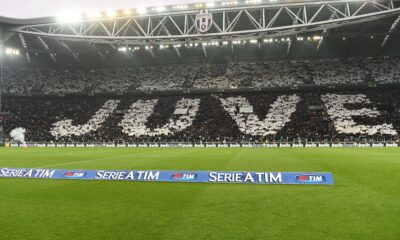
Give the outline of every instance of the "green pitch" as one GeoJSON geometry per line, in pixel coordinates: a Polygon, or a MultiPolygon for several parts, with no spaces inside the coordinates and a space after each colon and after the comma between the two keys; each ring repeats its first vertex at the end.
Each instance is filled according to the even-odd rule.
{"type": "Polygon", "coordinates": [[[0,150],[0,167],[72,169],[199,170],[260,171],[310,171],[333,172],[335,186],[312,186],[221,184],[153,183],[10,179],[0,179],[0,239],[9,240],[13,239],[20,240],[36,239],[40,240],[103,239],[175,239],[245,239],[308,239],[359,239],[400,240],[400,149],[217,149],[6,149],[0,150]]]}

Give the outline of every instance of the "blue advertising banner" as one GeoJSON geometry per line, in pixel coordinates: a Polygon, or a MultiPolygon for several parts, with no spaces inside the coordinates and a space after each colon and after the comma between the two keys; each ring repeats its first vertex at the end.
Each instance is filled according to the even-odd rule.
{"type": "Polygon", "coordinates": [[[76,180],[118,181],[154,182],[177,182],[200,183],[232,183],[255,184],[284,184],[329,185],[333,185],[333,178],[331,173],[324,173],[286,172],[228,172],[206,171],[168,171],[146,170],[67,170],[45,169],[28,169],[0,168],[0,178],[14,178],[37,179],[53,179],[76,180]]]}

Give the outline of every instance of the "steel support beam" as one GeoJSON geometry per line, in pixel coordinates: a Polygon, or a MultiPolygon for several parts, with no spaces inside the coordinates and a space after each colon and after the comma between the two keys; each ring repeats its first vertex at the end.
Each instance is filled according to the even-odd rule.
{"type": "MultiPolygon", "coordinates": [[[[324,28],[326,29],[323,29],[323,33],[320,40],[319,41],[317,47],[317,52],[318,54],[319,50],[323,43],[326,36],[327,34],[328,36],[328,29],[324,28]]],[[[334,19],[337,15],[336,14],[336,10],[334,10],[330,17],[330,19],[334,19]]]]}
{"type": "Polygon", "coordinates": [[[213,27],[206,33],[199,33],[196,28],[196,16],[199,10],[191,10],[132,16],[117,17],[113,19],[105,19],[89,20],[76,24],[64,24],[56,22],[51,22],[43,24],[25,25],[12,28],[14,32],[49,38],[58,38],[64,41],[87,41],[95,43],[144,45],[150,43],[170,44],[175,43],[184,43],[188,41],[212,41],[226,39],[264,37],[278,37],[328,29],[377,20],[395,15],[400,15],[400,6],[389,0],[372,1],[368,0],[346,0],[310,2],[308,1],[293,3],[269,4],[210,9],[214,17],[213,27]],[[325,10],[336,13],[336,17],[332,20],[325,10]],[[288,16],[294,20],[289,23],[285,20],[288,16]],[[300,9],[296,14],[293,9],[300,9]],[[131,27],[135,31],[127,31],[131,27]],[[268,20],[266,16],[273,16],[268,20]],[[165,29],[170,31],[161,31],[165,29]]]}
{"type": "Polygon", "coordinates": [[[400,24],[400,14],[396,19],[391,26],[389,30],[389,34],[385,36],[385,37],[381,45],[381,48],[384,48],[387,43],[390,39],[392,35],[393,32],[397,29],[400,24]]]}
{"type": "Polygon", "coordinates": [[[71,48],[63,41],[58,41],[59,44],[66,49],[69,54],[79,63],[81,63],[81,62],[77,54],[73,52],[71,48]]]}
{"type": "Polygon", "coordinates": [[[50,49],[46,42],[44,41],[42,37],[39,36],[37,37],[39,41],[42,45],[45,50],[49,55],[51,59],[52,59],[54,63],[57,63],[57,61],[54,54],[53,53],[50,49]]]}

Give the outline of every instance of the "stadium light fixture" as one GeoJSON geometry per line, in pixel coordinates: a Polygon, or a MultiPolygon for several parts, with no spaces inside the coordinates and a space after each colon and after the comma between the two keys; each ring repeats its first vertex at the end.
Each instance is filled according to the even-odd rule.
{"type": "Polygon", "coordinates": [[[127,9],[123,11],[123,14],[127,16],[131,15],[132,14],[132,10],[131,9],[127,9]]]}
{"type": "Polygon", "coordinates": [[[206,7],[215,7],[215,3],[213,2],[207,2],[206,5],[206,7]]]}
{"type": "Polygon", "coordinates": [[[222,44],[223,45],[225,46],[229,44],[229,42],[227,41],[223,41],[222,44]]]}
{"type": "Polygon", "coordinates": [[[121,47],[117,49],[119,50],[118,51],[122,52],[126,52],[127,51],[127,47],[121,47]]]}
{"type": "Polygon", "coordinates": [[[137,13],[142,14],[146,14],[147,12],[146,8],[142,7],[140,7],[136,9],[137,13]]]}
{"type": "Polygon", "coordinates": [[[11,48],[6,48],[5,52],[7,56],[8,55],[20,55],[20,51],[19,49],[11,48]]]}
{"type": "Polygon", "coordinates": [[[199,3],[195,5],[196,8],[200,8],[204,6],[203,5],[202,3],[199,3]]]}
{"type": "Polygon", "coordinates": [[[322,39],[322,36],[316,35],[317,36],[313,36],[313,40],[316,41],[318,41],[322,39]]]}
{"type": "Polygon", "coordinates": [[[303,41],[305,39],[302,37],[297,37],[297,41],[303,41]]]}
{"type": "Polygon", "coordinates": [[[108,10],[106,13],[107,17],[111,17],[109,18],[114,17],[118,14],[117,13],[115,10],[108,10]]]}
{"type": "Polygon", "coordinates": [[[252,4],[261,3],[261,0],[246,0],[245,3],[248,4],[252,4]]]}
{"type": "Polygon", "coordinates": [[[223,6],[236,5],[238,4],[238,1],[226,1],[228,2],[223,2],[222,4],[223,6]]]}
{"type": "Polygon", "coordinates": [[[158,12],[162,12],[166,11],[166,7],[164,6],[159,6],[154,9],[155,10],[158,12]]]}
{"type": "Polygon", "coordinates": [[[171,7],[174,9],[179,9],[180,10],[189,8],[188,7],[188,5],[178,5],[171,7]]]}
{"type": "Polygon", "coordinates": [[[252,44],[254,44],[258,43],[258,40],[257,39],[254,39],[250,40],[251,45],[252,44]]]}

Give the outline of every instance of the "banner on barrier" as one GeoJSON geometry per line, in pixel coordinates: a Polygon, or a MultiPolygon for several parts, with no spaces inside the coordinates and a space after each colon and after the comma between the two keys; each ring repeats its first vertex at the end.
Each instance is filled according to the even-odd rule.
{"type": "Polygon", "coordinates": [[[331,173],[323,173],[285,172],[227,172],[205,171],[168,171],[146,170],[67,170],[45,169],[26,169],[0,168],[0,178],[14,178],[37,179],[53,179],[76,180],[118,181],[156,182],[179,182],[202,183],[236,183],[259,184],[304,184],[329,185],[333,185],[333,178],[331,173]]]}

